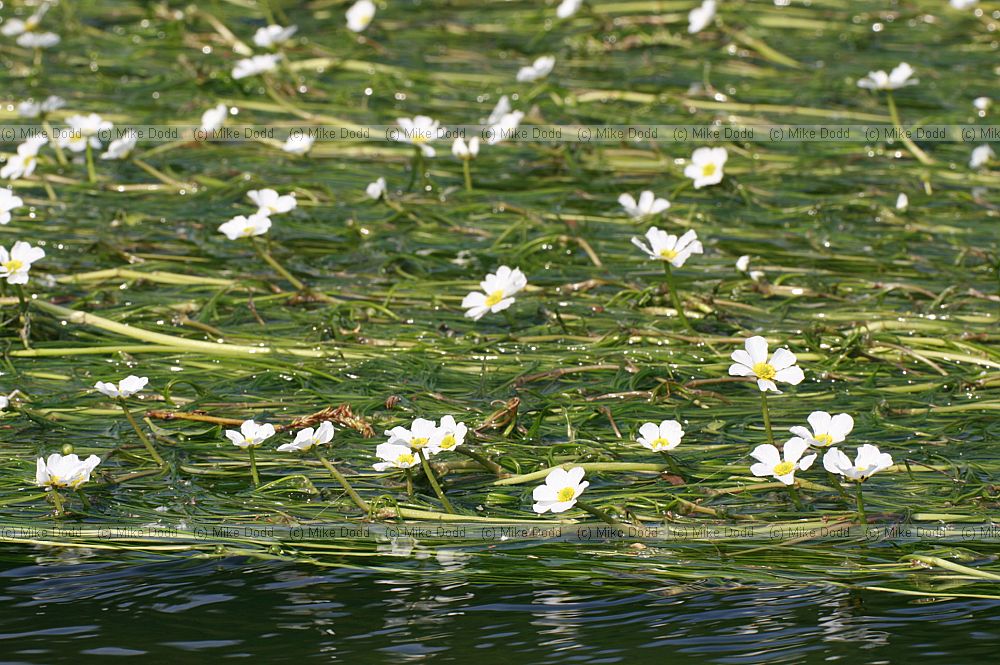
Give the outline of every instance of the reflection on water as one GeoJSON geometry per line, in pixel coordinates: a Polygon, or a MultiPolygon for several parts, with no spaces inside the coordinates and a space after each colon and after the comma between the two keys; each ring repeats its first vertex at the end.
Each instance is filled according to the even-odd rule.
{"type": "Polygon", "coordinates": [[[468,665],[469,661],[563,663],[722,663],[799,662],[893,663],[919,660],[923,663],[993,662],[1000,639],[1000,602],[973,599],[938,601],[825,587],[743,587],[724,589],[650,589],[644,593],[580,581],[569,587],[541,580],[492,585],[461,578],[461,553],[427,553],[437,566],[423,575],[414,573],[329,570],[278,562],[247,561],[243,559],[99,562],[80,552],[47,553],[31,565],[8,564],[0,574],[0,663],[84,662],[135,657],[174,663],[253,657],[268,663],[299,661],[359,663],[427,661],[468,665]]]}

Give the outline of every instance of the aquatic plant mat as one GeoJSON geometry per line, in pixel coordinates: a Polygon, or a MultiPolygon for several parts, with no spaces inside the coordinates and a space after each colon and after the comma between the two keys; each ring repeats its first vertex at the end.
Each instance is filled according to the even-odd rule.
{"type": "MultiPolygon", "coordinates": [[[[295,157],[264,141],[140,145],[140,158],[165,180],[129,161],[101,161],[92,185],[82,164],[42,163],[39,177],[13,183],[26,205],[0,235],[46,248],[27,285],[30,349],[22,343],[19,298],[9,287],[3,299],[3,393],[17,392],[0,422],[0,542],[81,548],[115,556],[242,556],[445,575],[460,560],[465,576],[512,583],[526,579],[623,580],[638,585],[826,582],[916,595],[1000,598],[1000,544],[990,528],[1000,505],[1000,294],[997,171],[967,169],[970,145],[946,141],[921,145],[934,163],[922,163],[901,143],[731,143],[723,183],[695,191],[674,159],[688,158],[698,143],[508,143],[483,149],[473,164],[473,191],[444,143],[410,192],[412,149],[383,142],[317,142],[308,157],[295,157]],[[778,438],[814,410],[851,413],[857,422],[845,449],[872,442],[896,461],[863,485],[869,527],[857,526],[853,495],[843,497],[818,464],[799,476],[799,510],[781,483],[751,476],[749,450],[766,441],[756,384],[728,375],[729,354],[753,334],[794,350],[807,379],[767,398],[778,438]],[[457,514],[449,515],[417,467],[412,499],[402,474],[372,470],[383,429],[448,414],[470,425],[466,446],[490,463],[458,454],[435,457],[434,467],[457,514]],[[265,242],[272,256],[309,289],[302,292],[255,254],[249,242],[227,242],[216,227],[249,209],[245,192],[264,187],[297,194],[298,208],[275,219],[265,242]],[[706,250],[673,273],[694,333],[680,322],[658,262],[647,261],[629,241],[653,223],[674,233],[695,228],[706,250]],[[583,498],[621,523],[614,533],[580,509],[541,518],[531,512],[531,492],[552,466],[584,466],[591,484],[583,498]],[[64,447],[104,460],[80,494],[64,492],[68,517],[55,518],[45,492],[34,485],[35,459],[64,447]],[[521,267],[530,283],[508,312],[470,321],[460,306],[463,296],[501,264],[521,267]],[[296,426],[332,418],[338,431],[326,454],[371,507],[362,514],[319,459],[274,451],[296,426]],[[156,466],[116,405],[91,387],[129,374],[149,376],[149,387],[131,407],[167,464],[156,466]],[[248,417],[285,429],[256,452],[261,487],[251,487],[246,454],[222,435],[248,417]],[[687,435],[668,461],[634,442],[642,422],[679,419],[687,435]],[[672,200],[657,220],[633,221],[617,205],[618,194],[648,189],[672,200]],[[365,197],[365,186],[386,176],[392,206],[365,197]],[[754,281],[733,267],[742,254],[764,275],[754,281]],[[894,208],[898,192],[910,195],[906,212],[894,208]]],[[[61,3],[49,12],[64,41],[34,65],[31,52],[4,42],[3,94],[10,101],[59,93],[74,112],[97,112],[117,124],[190,122],[219,102],[239,108],[239,122],[264,126],[379,125],[421,112],[448,124],[475,123],[506,93],[536,123],[889,123],[884,98],[857,89],[856,78],[906,59],[917,67],[921,84],[896,92],[900,113],[911,122],[975,122],[970,99],[996,89],[996,18],[968,13],[922,20],[948,3],[821,2],[810,7],[725,2],[725,26],[687,35],[688,2],[597,2],[567,22],[551,24],[552,8],[535,3],[423,2],[381,12],[365,42],[343,36],[341,4],[270,2],[279,23],[300,25],[300,36],[267,90],[260,78],[232,81],[232,31],[245,40],[270,18],[242,2],[200,3],[201,10],[127,1],[61,3]],[[557,54],[558,66],[545,82],[514,84],[516,68],[547,52],[557,54]]],[[[0,120],[14,123],[13,107],[4,105],[0,120]]]]}

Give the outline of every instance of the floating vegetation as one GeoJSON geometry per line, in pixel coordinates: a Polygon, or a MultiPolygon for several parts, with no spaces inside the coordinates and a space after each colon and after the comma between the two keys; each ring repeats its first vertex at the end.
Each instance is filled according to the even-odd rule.
{"type": "Polygon", "coordinates": [[[651,2],[388,6],[358,3],[211,3],[207,6],[100,2],[4,6],[2,57],[6,66],[0,230],[4,353],[0,480],[3,541],[133,552],[285,559],[321,566],[394,566],[421,547],[466,554],[486,579],[493,556],[515,581],[551,560],[546,574],[673,582],[825,582],[915,595],[999,598],[998,468],[1000,270],[996,157],[987,141],[937,140],[903,123],[975,126],[995,112],[984,93],[996,89],[996,15],[979,10],[880,6],[833,1],[820,8],[651,2]],[[828,141],[752,132],[822,122],[828,141]],[[838,132],[854,121],[881,126],[875,140],[846,140],[838,132]],[[630,125],[613,141],[585,132],[630,125]]]}

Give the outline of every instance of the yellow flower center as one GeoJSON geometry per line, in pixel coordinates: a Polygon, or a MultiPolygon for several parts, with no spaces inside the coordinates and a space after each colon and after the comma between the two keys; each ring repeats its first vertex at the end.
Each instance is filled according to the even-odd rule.
{"type": "Polygon", "coordinates": [[[497,290],[489,294],[485,302],[486,306],[490,307],[494,306],[500,302],[504,297],[504,290],[497,290]]]}
{"type": "Polygon", "coordinates": [[[255,227],[251,225],[247,225],[249,226],[245,226],[242,232],[243,236],[249,236],[253,235],[255,231],[255,227]]]}
{"type": "Polygon", "coordinates": [[[670,445],[669,441],[664,438],[660,437],[651,442],[651,446],[653,450],[658,450],[662,448],[666,448],[670,445]]]}
{"type": "Polygon", "coordinates": [[[14,273],[21,269],[24,265],[22,261],[15,259],[11,259],[3,264],[3,269],[9,273],[14,273]]]}
{"type": "Polygon", "coordinates": [[[660,257],[666,260],[672,260],[677,257],[678,253],[671,249],[662,249],[659,253],[660,257]]]}
{"type": "Polygon", "coordinates": [[[426,446],[429,442],[429,438],[425,437],[413,437],[410,442],[410,447],[414,449],[420,449],[426,446]]]}
{"type": "Polygon", "coordinates": [[[410,465],[414,463],[415,459],[413,453],[402,453],[397,457],[396,461],[397,465],[403,466],[406,465],[410,465]]]}
{"type": "Polygon", "coordinates": [[[24,23],[25,31],[29,32],[33,31],[39,26],[40,20],[34,16],[30,16],[24,23]]]}
{"type": "Polygon", "coordinates": [[[715,173],[717,168],[715,164],[711,163],[702,166],[702,177],[710,177],[715,173]]]}
{"type": "Polygon", "coordinates": [[[817,442],[824,446],[830,446],[833,442],[833,437],[827,433],[819,434],[814,437],[817,442]]]}
{"type": "Polygon", "coordinates": [[[439,445],[440,448],[445,450],[450,449],[455,446],[456,440],[453,434],[449,433],[443,437],[439,445]]]}
{"type": "Polygon", "coordinates": [[[557,492],[557,498],[559,502],[567,502],[573,500],[575,496],[575,488],[571,487],[564,487],[557,492]]]}
{"type": "Polygon", "coordinates": [[[755,363],[752,369],[754,373],[758,378],[766,380],[772,380],[775,378],[777,371],[771,364],[765,362],[755,363]]]}
{"type": "Polygon", "coordinates": [[[795,467],[794,463],[787,461],[782,461],[774,467],[774,475],[778,476],[782,476],[791,473],[795,467]]]}

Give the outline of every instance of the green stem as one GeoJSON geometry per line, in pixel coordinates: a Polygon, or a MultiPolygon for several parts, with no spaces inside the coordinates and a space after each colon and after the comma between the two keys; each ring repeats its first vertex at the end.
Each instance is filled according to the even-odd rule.
{"type": "Polygon", "coordinates": [[[52,128],[48,120],[43,120],[42,123],[43,128],[49,138],[50,136],[50,142],[55,152],[58,161],[60,165],[64,166],[68,163],[64,153],[55,136],[52,128]]]}
{"type": "Polygon", "coordinates": [[[671,472],[678,476],[683,477],[683,473],[678,464],[673,458],[667,451],[661,451],[661,454],[665,460],[671,472]]]}
{"type": "Polygon", "coordinates": [[[836,488],[842,500],[849,505],[851,501],[850,497],[844,489],[838,477],[834,474],[828,471],[826,473],[829,483],[836,488]]]}
{"type": "Polygon", "coordinates": [[[446,497],[422,449],[418,449],[417,451],[424,472],[435,493],[448,513],[454,514],[456,512],[446,497]]]}
{"type": "Polygon", "coordinates": [[[613,518],[605,512],[600,510],[588,503],[583,501],[577,500],[575,505],[590,514],[613,526],[621,526],[621,522],[613,518]]]}
{"type": "Polygon", "coordinates": [[[23,285],[17,284],[15,288],[19,303],[20,311],[20,323],[21,321],[20,338],[25,349],[30,349],[30,328],[29,307],[28,302],[23,289],[23,285]]]}
{"type": "MultiPolygon", "coordinates": [[[[214,355],[258,356],[262,354],[281,353],[305,357],[324,357],[325,353],[314,349],[296,348],[277,348],[215,343],[178,337],[150,331],[134,326],[126,325],[100,316],[63,307],[39,298],[31,301],[32,306],[71,323],[91,326],[127,337],[141,340],[152,344],[214,355]]],[[[27,352],[11,351],[15,354],[27,354],[27,352]]],[[[40,350],[34,350],[30,355],[35,355],[40,350]]]]}
{"type": "Polygon", "coordinates": [[[498,464],[490,460],[483,455],[473,450],[463,447],[457,447],[454,452],[462,454],[474,460],[487,469],[499,476],[503,475],[506,471],[498,464]]]}
{"type": "Polygon", "coordinates": [[[463,159],[463,170],[466,190],[472,193],[473,189],[471,174],[471,159],[463,159]]]}
{"type": "Polygon", "coordinates": [[[65,515],[63,502],[58,490],[53,487],[51,491],[51,497],[56,509],[56,514],[59,516],[65,515]]]}
{"type": "Polygon", "coordinates": [[[767,401],[766,395],[766,391],[761,391],[761,404],[762,412],[768,443],[774,446],[774,439],[767,401]]]}
{"type": "Polygon", "coordinates": [[[406,468],[405,471],[406,482],[407,492],[407,496],[412,499],[414,495],[413,484],[413,477],[412,468],[406,468]]]}
{"type": "Polygon", "coordinates": [[[339,482],[351,499],[362,511],[366,513],[370,512],[370,507],[353,488],[345,476],[327,459],[322,454],[318,449],[314,449],[315,455],[320,462],[324,465],[337,482],[339,482]]]}
{"type": "Polygon", "coordinates": [[[422,184],[425,182],[425,161],[423,152],[419,146],[414,146],[414,156],[412,162],[412,169],[411,178],[407,187],[407,191],[411,191],[416,181],[418,174],[422,184]]]}
{"type": "Polygon", "coordinates": [[[175,188],[182,189],[186,187],[185,184],[168,176],[143,160],[133,157],[130,161],[135,165],[153,177],[165,184],[175,188]]]}
{"type": "Polygon", "coordinates": [[[801,511],[805,510],[803,505],[797,489],[794,484],[792,485],[787,485],[787,490],[791,499],[797,510],[801,511]]]}
{"type": "Polygon", "coordinates": [[[679,293],[676,287],[672,271],[670,261],[664,261],[665,272],[667,285],[669,290],[671,299],[678,316],[685,327],[693,333],[697,334],[697,332],[686,316],[683,305],[681,301],[679,293]]]}
{"type": "Polygon", "coordinates": [[[249,457],[251,476],[254,488],[260,487],[260,479],[256,464],[254,446],[248,446],[247,449],[249,457]]]}
{"type": "Polygon", "coordinates": [[[95,183],[97,179],[94,163],[92,146],[89,144],[89,139],[85,139],[88,141],[85,149],[88,179],[90,183],[95,183]]]}
{"type": "Polygon", "coordinates": [[[89,512],[90,508],[90,503],[86,496],[84,492],[78,489],[74,491],[76,495],[80,500],[84,510],[89,512]]]}
{"type": "Polygon", "coordinates": [[[886,92],[888,110],[892,121],[897,131],[901,141],[920,163],[927,165],[933,164],[934,160],[925,153],[917,146],[913,142],[910,138],[903,133],[901,122],[892,92],[886,92]]]}
{"type": "Polygon", "coordinates": [[[299,280],[286,269],[275,259],[271,255],[264,246],[262,241],[255,237],[251,237],[254,248],[259,256],[279,274],[295,287],[298,291],[306,291],[308,290],[305,284],[299,280]]]}
{"type": "Polygon", "coordinates": [[[153,444],[147,436],[142,430],[127,406],[125,399],[119,398],[118,401],[127,419],[146,448],[157,464],[162,468],[166,467],[164,460],[157,452],[153,444]]]}
{"type": "Polygon", "coordinates": [[[856,484],[856,498],[858,517],[860,524],[867,524],[862,488],[862,484],[859,480],[856,484]]]}

